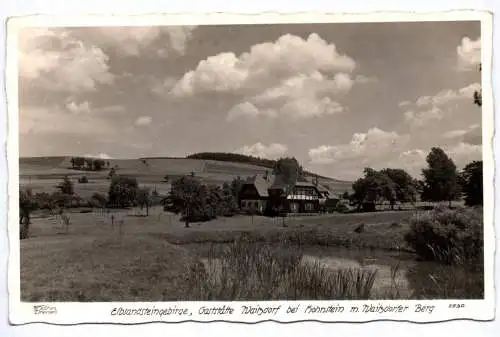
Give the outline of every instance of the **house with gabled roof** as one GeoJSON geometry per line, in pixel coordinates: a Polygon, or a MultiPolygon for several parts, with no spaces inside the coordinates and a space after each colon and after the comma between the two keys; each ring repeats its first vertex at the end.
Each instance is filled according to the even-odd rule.
{"type": "Polygon", "coordinates": [[[240,208],[245,212],[252,212],[261,214],[282,212],[291,213],[317,213],[323,211],[325,200],[330,196],[330,191],[324,186],[318,184],[317,179],[312,182],[305,179],[297,179],[293,184],[285,183],[283,175],[276,175],[266,172],[265,174],[257,175],[250,178],[244,183],[239,194],[240,208]]]}

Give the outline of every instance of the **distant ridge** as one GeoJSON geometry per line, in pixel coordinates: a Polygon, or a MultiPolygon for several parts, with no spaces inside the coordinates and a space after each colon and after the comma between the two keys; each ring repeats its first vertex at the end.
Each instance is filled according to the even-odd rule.
{"type": "MultiPolygon", "coordinates": [[[[217,152],[202,152],[192,154],[185,157],[167,156],[157,156],[134,158],[118,158],[104,159],[113,165],[117,164],[121,167],[135,170],[138,166],[143,166],[142,161],[152,161],[151,166],[153,169],[156,165],[159,171],[163,170],[160,163],[155,164],[154,161],[171,160],[178,162],[174,166],[179,165],[184,159],[187,163],[193,161],[201,161],[200,164],[196,164],[192,169],[198,172],[204,171],[197,167],[201,164],[205,166],[212,162],[209,166],[214,166],[216,162],[232,163],[232,166],[242,164],[243,166],[250,165],[248,169],[239,168],[239,170],[251,170],[251,174],[255,174],[254,170],[259,168],[268,169],[272,169],[277,161],[274,160],[240,154],[217,152]]],[[[67,168],[71,166],[70,161],[71,157],[77,156],[38,156],[36,157],[19,157],[19,163],[25,165],[67,168]]],[[[316,174],[312,172],[305,171],[306,176],[310,177],[314,177],[334,183],[347,184],[351,184],[352,182],[329,177],[316,174]]],[[[212,172],[224,170],[224,168],[211,168],[212,172]]],[[[173,163],[168,163],[169,168],[173,163]]],[[[97,156],[91,158],[99,159],[97,156]]]]}
{"type": "MultiPolygon", "coordinates": [[[[263,167],[268,168],[273,168],[277,160],[274,160],[246,155],[233,153],[213,152],[201,152],[186,156],[186,158],[191,159],[195,159],[210,160],[226,162],[235,162],[249,164],[263,167]]],[[[313,173],[305,170],[305,174],[309,176],[316,176],[319,178],[331,180],[333,181],[349,183],[350,182],[338,179],[324,176],[313,173]]]]}

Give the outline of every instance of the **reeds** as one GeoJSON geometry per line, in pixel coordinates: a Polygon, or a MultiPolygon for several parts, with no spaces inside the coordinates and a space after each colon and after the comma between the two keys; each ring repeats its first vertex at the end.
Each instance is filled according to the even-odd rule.
{"type": "Polygon", "coordinates": [[[369,299],[377,272],[358,269],[346,269],[332,270],[318,262],[310,263],[304,263],[301,250],[283,242],[272,244],[241,239],[225,246],[213,245],[205,262],[205,270],[195,270],[191,276],[193,300],[214,300],[223,301],[246,300],[316,300],[339,299],[369,299]]]}

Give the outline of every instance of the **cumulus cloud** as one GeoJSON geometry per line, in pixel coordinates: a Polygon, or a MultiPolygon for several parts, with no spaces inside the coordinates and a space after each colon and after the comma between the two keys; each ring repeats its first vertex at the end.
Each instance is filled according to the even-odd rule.
{"type": "Polygon", "coordinates": [[[416,127],[422,127],[427,125],[430,123],[442,120],[446,117],[448,111],[453,112],[450,108],[450,103],[461,104],[465,102],[467,104],[472,104],[474,92],[480,88],[480,83],[473,83],[465,87],[455,90],[450,89],[441,91],[434,95],[421,96],[414,102],[405,101],[398,104],[401,107],[408,109],[404,114],[405,121],[410,125],[416,127]]]}
{"type": "Polygon", "coordinates": [[[184,54],[187,42],[191,37],[194,26],[170,26],[166,27],[154,26],[149,27],[104,27],[96,28],[99,40],[102,44],[116,48],[119,52],[125,55],[138,56],[145,47],[149,46],[156,41],[161,41],[162,47],[157,52],[158,56],[167,57],[172,50],[180,54],[184,54]]]}
{"type": "Polygon", "coordinates": [[[258,109],[256,106],[249,102],[244,102],[238,104],[231,108],[227,115],[226,120],[233,121],[241,117],[248,118],[254,118],[260,116],[268,117],[269,118],[273,118],[277,116],[276,111],[269,109],[258,109]]]}
{"type": "Polygon", "coordinates": [[[472,124],[468,128],[464,129],[451,130],[443,134],[443,137],[447,139],[458,139],[467,144],[474,145],[482,145],[482,131],[480,125],[476,124],[472,124]]]}
{"type": "Polygon", "coordinates": [[[375,127],[370,129],[365,133],[354,133],[350,142],[346,144],[334,145],[322,145],[316,148],[310,149],[308,153],[312,164],[325,164],[336,163],[342,161],[358,161],[364,165],[371,165],[375,163],[379,160],[384,160],[384,157],[392,153],[399,153],[409,141],[409,136],[405,135],[400,135],[394,131],[388,132],[375,127]]]}
{"type": "Polygon", "coordinates": [[[457,65],[459,70],[464,71],[478,70],[478,67],[481,62],[481,42],[480,38],[475,39],[477,40],[472,40],[468,37],[464,37],[461,42],[461,43],[457,48],[457,65]]]}
{"type": "Polygon", "coordinates": [[[263,144],[259,142],[252,145],[246,145],[236,151],[238,153],[262,158],[275,159],[284,156],[288,149],[287,146],[279,143],[274,143],[267,145],[263,144]]]}
{"type": "Polygon", "coordinates": [[[135,125],[141,127],[150,125],[152,122],[152,117],[150,116],[139,116],[135,121],[135,125]]]}
{"type": "Polygon", "coordinates": [[[281,37],[277,41],[258,44],[251,47],[250,52],[243,53],[238,58],[233,52],[224,52],[201,61],[195,70],[186,73],[173,89],[172,94],[179,96],[188,96],[196,93],[220,91],[230,92],[241,88],[254,89],[272,82],[272,78],[284,79],[297,74],[311,74],[318,71],[330,73],[339,72],[351,72],[355,66],[355,62],[350,57],[338,53],[335,45],[327,43],[316,34],[312,34],[305,40],[296,36],[288,34],[281,37]]]}
{"type": "Polygon", "coordinates": [[[448,147],[444,149],[447,154],[453,159],[458,168],[463,168],[465,165],[474,160],[480,160],[482,157],[482,145],[473,145],[465,142],[461,142],[453,146],[448,147]]]}
{"type": "Polygon", "coordinates": [[[73,37],[67,30],[59,28],[42,28],[40,29],[26,29],[21,32],[19,40],[19,71],[21,80],[26,80],[31,85],[47,90],[70,92],[95,91],[98,84],[113,84],[114,77],[109,70],[109,57],[100,48],[73,37]]]}
{"type": "Polygon", "coordinates": [[[74,101],[69,101],[71,102],[66,103],[66,108],[72,113],[76,114],[89,113],[91,112],[90,103],[87,101],[85,101],[81,103],[80,104],[74,101]]]}
{"type": "Polygon", "coordinates": [[[318,34],[312,34],[305,39],[287,33],[275,41],[257,44],[251,47],[249,51],[238,56],[231,52],[223,52],[200,61],[196,68],[183,75],[170,90],[169,95],[175,99],[205,93],[227,93],[241,98],[240,102],[228,112],[227,120],[233,120],[239,116],[254,117],[263,116],[278,117],[283,115],[294,118],[302,118],[333,114],[344,110],[337,98],[348,91],[357,83],[369,83],[377,80],[373,77],[367,77],[359,74],[355,76],[351,75],[356,65],[355,61],[348,56],[338,52],[335,44],[324,41],[318,34]]]}

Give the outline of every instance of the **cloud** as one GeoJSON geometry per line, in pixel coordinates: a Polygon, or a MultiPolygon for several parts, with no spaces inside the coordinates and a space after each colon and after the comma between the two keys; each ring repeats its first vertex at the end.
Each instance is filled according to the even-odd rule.
{"type": "Polygon", "coordinates": [[[288,149],[287,146],[279,143],[273,143],[267,146],[259,142],[252,145],[246,145],[236,151],[238,153],[262,158],[275,159],[284,156],[288,149]]]}
{"type": "Polygon", "coordinates": [[[480,125],[476,124],[474,124],[465,129],[451,130],[443,134],[443,138],[459,140],[467,144],[474,145],[482,145],[482,131],[480,125]]]}
{"type": "Polygon", "coordinates": [[[374,77],[369,77],[362,75],[357,75],[355,78],[355,82],[364,84],[371,83],[375,83],[379,82],[378,78],[374,77]]]}
{"type": "Polygon", "coordinates": [[[66,104],[66,109],[72,113],[77,114],[87,113],[87,114],[91,112],[90,107],[90,103],[87,101],[83,102],[79,104],[74,101],[71,101],[66,104]]]}
{"type": "Polygon", "coordinates": [[[334,145],[322,145],[316,148],[310,149],[308,153],[312,164],[326,164],[337,163],[343,161],[356,161],[363,165],[372,165],[381,160],[383,161],[385,156],[395,152],[399,153],[409,141],[409,136],[405,135],[400,135],[394,131],[387,132],[375,127],[370,129],[365,133],[354,133],[350,142],[346,144],[334,145]]]}
{"type": "Polygon", "coordinates": [[[272,82],[272,79],[284,79],[299,74],[304,74],[308,75],[318,71],[329,73],[342,72],[351,72],[355,66],[355,62],[350,57],[338,53],[335,45],[327,43],[316,34],[311,34],[306,40],[293,35],[287,34],[280,37],[277,41],[258,44],[251,47],[250,52],[243,53],[238,58],[233,52],[224,52],[200,61],[196,69],[186,73],[173,89],[172,93],[177,96],[189,96],[197,93],[210,92],[232,92],[243,88],[250,89],[255,89],[272,82]]]}
{"type": "Polygon", "coordinates": [[[233,121],[241,117],[248,118],[255,118],[259,116],[263,116],[267,117],[272,118],[276,117],[276,111],[269,109],[265,109],[259,110],[256,106],[249,102],[244,102],[238,104],[231,108],[227,115],[226,120],[233,121]]]}
{"type": "Polygon", "coordinates": [[[44,28],[42,29],[26,29],[20,34],[19,43],[19,71],[21,79],[30,85],[46,90],[73,92],[95,91],[99,84],[112,84],[115,76],[109,72],[109,57],[100,48],[73,37],[67,30],[59,28],[55,29],[44,28]]]}
{"type": "Polygon", "coordinates": [[[404,112],[404,118],[407,123],[413,126],[418,127],[422,127],[434,121],[438,121],[444,118],[444,114],[443,110],[437,107],[433,106],[432,108],[425,110],[415,111],[411,110],[404,112]]]}
{"type": "Polygon", "coordinates": [[[404,120],[410,125],[414,127],[422,127],[427,125],[430,123],[442,120],[448,115],[452,115],[454,110],[451,107],[451,103],[460,104],[464,103],[472,105],[474,92],[480,88],[480,83],[473,83],[465,87],[455,90],[450,89],[441,91],[432,96],[428,95],[419,97],[415,102],[404,101],[397,104],[401,107],[407,108],[408,110],[404,112],[404,120]]]}
{"type": "Polygon", "coordinates": [[[137,126],[141,127],[150,125],[152,122],[152,117],[150,116],[141,116],[136,119],[134,124],[137,126]]]}
{"type": "Polygon", "coordinates": [[[465,165],[474,160],[481,160],[482,156],[482,145],[474,145],[467,143],[461,142],[453,146],[448,147],[444,149],[447,154],[453,159],[458,169],[462,169],[465,165]]]}
{"type": "Polygon", "coordinates": [[[92,154],[86,154],[82,157],[89,158],[97,158],[106,160],[107,159],[113,159],[113,158],[105,153],[100,153],[96,155],[92,154]]]}
{"type": "Polygon", "coordinates": [[[480,38],[475,39],[477,40],[472,40],[468,37],[464,37],[461,42],[461,43],[457,48],[457,66],[460,71],[469,71],[473,70],[477,71],[478,67],[481,62],[481,42],[480,38]]]}
{"type": "MultiPolygon", "coordinates": [[[[87,113],[79,114],[77,118],[72,111],[66,107],[62,108],[58,106],[49,106],[45,107],[37,106],[31,106],[27,107],[21,107],[19,111],[19,132],[21,135],[32,134],[45,134],[54,136],[60,134],[69,134],[90,137],[108,136],[117,130],[116,121],[107,119],[100,118],[98,114],[92,113],[87,113]]],[[[75,109],[82,108],[75,103],[75,109]]]]}
{"type": "Polygon", "coordinates": [[[157,51],[157,55],[161,57],[168,57],[171,51],[184,55],[187,42],[191,38],[193,29],[195,29],[195,26],[171,26],[167,27],[153,26],[149,27],[105,27],[97,28],[98,37],[100,42],[104,45],[114,47],[122,54],[130,56],[138,56],[144,48],[150,46],[153,42],[160,41],[163,43],[157,51]]]}

